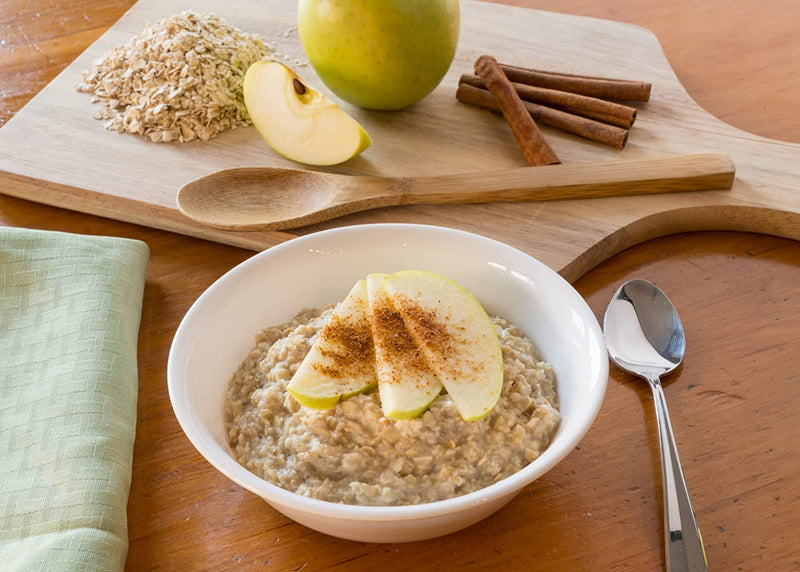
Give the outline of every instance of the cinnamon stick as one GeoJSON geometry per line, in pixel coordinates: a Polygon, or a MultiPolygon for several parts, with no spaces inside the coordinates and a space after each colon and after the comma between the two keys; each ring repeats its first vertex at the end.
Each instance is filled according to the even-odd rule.
{"type": "Polygon", "coordinates": [[[636,101],[645,102],[650,100],[651,84],[646,82],[588,76],[524,68],[523,67],[500,64],[501,68],[511,82],[569,92],[603,99],[636,101]]]}
{"type": "MultiPolygon", "coordinates": [[[[625,105],[588,96],[568,92],[511,82],[511,84],[521,99],[551,107],[628,129],[634,124],[637,112],[636,108],[625,105]]],[[[458,83],[479,87],[485,87],[484,82],[477,75],[463,74],[458,83]]]]}
{"type": "MultiPolygon", "coordinates": [[[[626,144],[629,132],[625,129],[555,109],[543,106],[527,101],[523,101],[525,108],[537,123],[554,127],[587,139],[619,149],[623,148],[626,144]]],[[[456,98],[460,101],[493,110],[500,110],[493,95],[486,89],[475,87],[466,83],[462,83],[457,87],[456,98]]]]}
{"type": "Polygon", "coordinates": [[[579,111],[567,109],[557,108],[569,113],[573,113],[577,115],[613,126],[619,127],[627,130],[631,128],[635,117],[629,121],[619,117],[615,117],[604,113],[591,111],[584,109],[579,111]]]}
{"type": "Polygon", "coordinates": [[[490,56],[482,56],[475,62],[475,71],[485,84],[487,88],[495,97],[498,107],[502,112],[523,154],[531,165],[547,165],[561,163],[557,156],[543,137],[536,124],[509,80],[505,76],[496,59],[490,56]]]}

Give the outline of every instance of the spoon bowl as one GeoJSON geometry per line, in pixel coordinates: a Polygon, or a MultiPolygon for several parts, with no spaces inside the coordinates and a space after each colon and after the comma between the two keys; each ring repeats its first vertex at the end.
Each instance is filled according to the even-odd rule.
{"type": "Polygon", "coordinates": [[[681,321],[674,307],[666,296],[660,290],[650,283],[642,280],[632,280],[623,285],[613,297],[605,314],[605,328],[607,348],[612,361],[623,370],[636,375],[648,374],[661,376],[670,373],[682,363],[685,352],[685,336],[681,321]]]}
{"type": "Polygon", "coordinates": [[[305,212],[321,212],[332,205],[339,189],[335,176],[318,172],[265,167],[228,169],[216,172],[190,183],[179,191],[179,207],[190,218],[202,218],[205,223],[211,226],[229,226],[248,229],[263,222],[264,212],[278,220],[295,221],[305,212]],[[231,193],[222,189],[230,189],[236,193],[232,201],[231,193]]]}
{"type": "Polygon", "coordinates": [[[684,331],[676,310],[665,294],[653,284],[643,280],[632,280],[622,285],[613,296],[605,313],[604,330],[609,357],[620,368],[646,380],[653,391],[660,444],[663,488],[665,549],[667,571],[691,572],[708,570],[703,543],[679,458],[660,377],[675,370],[682,362],[685,352],[685,338],[684,331]]]}

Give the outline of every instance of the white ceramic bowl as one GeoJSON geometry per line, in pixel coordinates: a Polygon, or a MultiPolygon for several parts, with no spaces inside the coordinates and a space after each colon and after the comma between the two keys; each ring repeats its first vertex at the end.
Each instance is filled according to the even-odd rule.
{"type": "Polygon", "coordinates": [[[338,537],[369,542],[399,542],[426,539],[454,532],[477,522],[502,507],[524,487],[542,475],[572,451],[596,417],[606,390],[608,363],[601,329],[587,304],[573,288],[554,271],[525,253],[499,242],[470,233],[432,226],[393,224],[344,227],[297,238],[255,255],[220,278],[195,302],[179,326],[170,353],[168,367],[169,394],[179,423],[192,443],[211,464],[236,483],[258,495],[283,514],[308,527],[338,537]],[[265,327],[289,321],[302,307],[319,306],[341,300],[357,280],[372,272],[390,272],[404,269],[428,270],[447,276],[470,290],[491,314],[498,314],[520,327],[554,368],[562,420],[552,443],[538,459],[509,477],[481,490],[448,500],[419,505],[386,507],[344,505],[303,497],[266,482],[236,463],[227,444],[223,418],[224,402],[229,378],[254,344],[254,335],[265,327]]]}

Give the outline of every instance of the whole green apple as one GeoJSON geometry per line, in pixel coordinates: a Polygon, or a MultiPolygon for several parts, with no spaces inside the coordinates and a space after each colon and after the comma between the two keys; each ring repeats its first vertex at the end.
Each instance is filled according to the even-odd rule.
{"type": "Polygon", "coordinates": [[[324,84],[343,100],[364,108],[386,110],[400,109],[416,102],[432,91],[439,83],[449,68],[455,54],[459,36],[460,12],[458,0],[298,0],[298,32],[307,57],[324,84]]]}

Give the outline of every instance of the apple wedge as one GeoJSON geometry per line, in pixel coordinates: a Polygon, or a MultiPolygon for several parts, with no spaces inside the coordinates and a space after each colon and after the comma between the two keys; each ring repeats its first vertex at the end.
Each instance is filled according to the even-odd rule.
{"type": "Polygon", "coordinates": [[[367,293],[369,302],[376,359],[376,369],[382,410],[385,417],[393,419],[409,419],[417,416],[426,410],[441,392],[442,385],[407,328],[401,315],[395,308],[383,285],[387,275],[374,273],[367,276],[367,293]]]}
{"type": "Polygon", "coordinates": [[[359,154],[371,144],[371,139],[362,126],[336,104],[301,80],[291,69],[279,62],[264,60],[251,64],[246,73],[243,84],[244,99],[247,110],[256,128],[266,142],[278,153],[294,161],[314,165],[330,165],[343,162],[359,154]]]}
{"type": "Polygon", "coordinates": [[[462,418],[467,421],[477,420],[489,413],[499,399],[503,381],[503,364],[501,347],[492,322],[479,302],[466,290],[454,282],[434,273],[410,270],[392,273],[383,282],[383,286],[412,336],[423,352],[428,362],[455,404],[462,418]]]}
{"type": "Polygon", "coordinates": [[[365,280],[359,280],[344,300],[337,305],[329,321],[318,335],[309,352],[301,363],[287,386],[288,392],[302,405],[316,409],[331,409],[339,400],[374,388],[377,384],[374,348],[365,280]]]}

